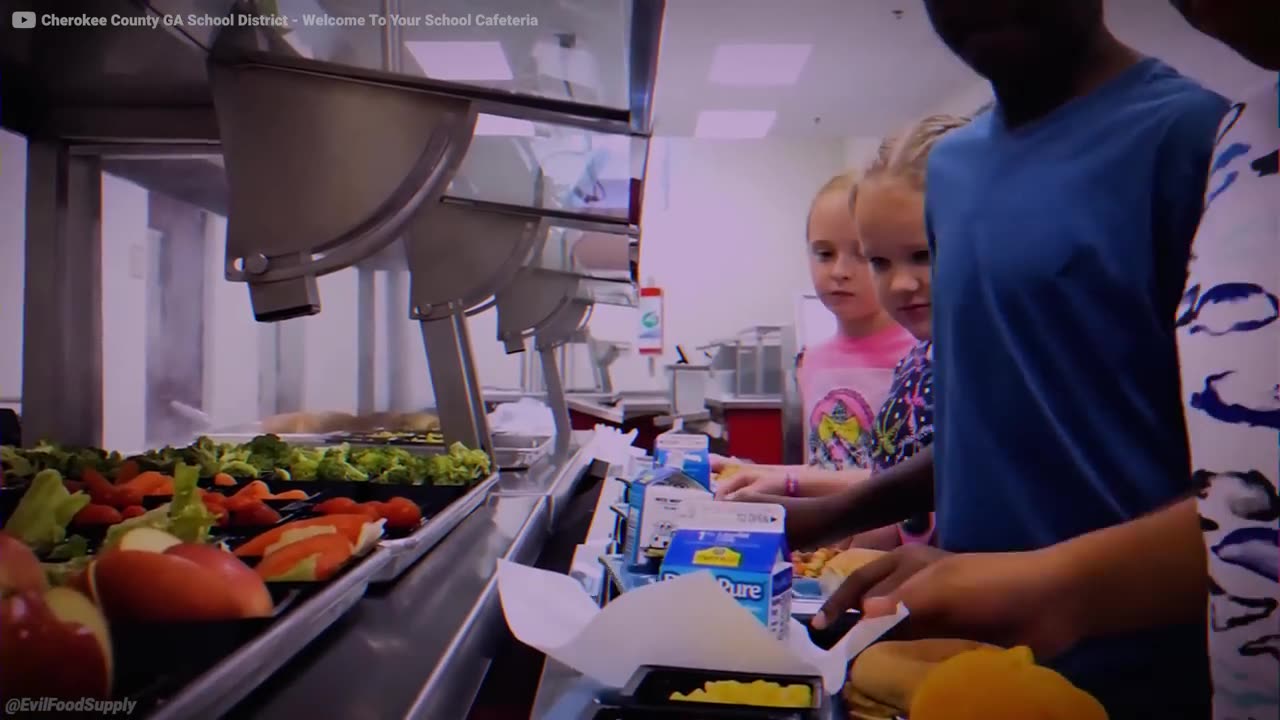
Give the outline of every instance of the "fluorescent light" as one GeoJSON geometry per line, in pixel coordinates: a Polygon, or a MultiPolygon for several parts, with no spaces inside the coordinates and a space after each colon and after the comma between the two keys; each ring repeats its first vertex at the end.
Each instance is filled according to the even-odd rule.
{"type": "Polygon", "coordinates": [[[535,128],[532,122],[503,116],[480,114],[477,118],[474,135],[479,136],[511,136],[532,137],[536,135],[535,128]]]}
{"type": "Polygon", "coordinates": [[[708,110],[699,113],[695,131],[695,137],[713,139],[741,139],[760,138],[766,136],[774,124],[776,117],[776,111],[740,110],[731,111],[719,110],[708,110]]]}
{"type": "Polygon", "coordinates": [[[804,44],[721,44],[715,49],[708,80],[716,84],[732,86],[782,86],[795,85],[812,51],[812,45],[804,44]]]}
{"type": "Polygon", "coordinates": [[[403,43],[428,78],[451,81],[508,81],[513,79],[511,68],[501,44],[497,42],[455,41],[412,41],[403,43]]]}

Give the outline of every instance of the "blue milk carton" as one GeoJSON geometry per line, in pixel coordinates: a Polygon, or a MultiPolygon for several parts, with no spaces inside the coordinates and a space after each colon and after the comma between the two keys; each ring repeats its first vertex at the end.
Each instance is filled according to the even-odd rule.
{"type": "Polygon", "coordinates": [[[710,571],[720,586],[746,608],[779,639],[785,640],[789,634],[792,592],[792,566],[786,555],[785,539],[782,533],[763,530],[705,530],[681,528],[675,532],[661,569],[662,580],[702,571],[710,571]]]}
{"type": "Polygon", "coordinates": [[[684,474],[695,480],[710,491],[711,484],[711,474],[709,438],[703,435],[674,432],[661,433],[655,440],[654,463],[655,467],[672,467],[682,470],[684,474]]]}
{"type": "Polygon", "coordinates": [[[670,543],[672,534],[682,516],[682,506],[693,501],[710,500],[711,496],[708,489],[676,468],[657,467],[643,469],[628,485],[626,529],[623,542],[623,559],[628,571],[657,574],[670,543]]]}

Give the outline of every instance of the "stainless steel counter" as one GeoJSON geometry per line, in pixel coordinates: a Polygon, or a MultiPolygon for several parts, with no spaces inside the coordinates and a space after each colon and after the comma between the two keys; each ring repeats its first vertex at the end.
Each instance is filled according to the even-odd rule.
{"type": "Polygon", "coordinates": [[[452,717],[433,713],[437,707],[469,707],[487,667],[486,646],[493,646],[495,618],[485,611],[495,590],[493,579],[497,561],[503,557],[528,563],[537,554],[548,530],[547,502],[543,496],[497,496],[492,497],[403,577],[380,594],[369,594],[343,619],[237,707],[232,716],[281,718],[320,715],[339,718],[452,717]]]}
{"type": "Polygon", "coordinates": [[[670,414],[672,407],[670,398],[659,394],[622,397],[613,404],[608,404],[598,399],[574,395],[567,396],[567,404],[569,409],[616,425],[620,425],[634,419],[651,415],[670,414]]]}
{"type": "Polygon", "coordinates": [[[708,396],[705,402],[706,406],[713,410],[727,411],[738,410],[782,410],[782,399],[777,397],[762,396],[758,397],[740,396],[722,396],[718,397],[708,396]]]}

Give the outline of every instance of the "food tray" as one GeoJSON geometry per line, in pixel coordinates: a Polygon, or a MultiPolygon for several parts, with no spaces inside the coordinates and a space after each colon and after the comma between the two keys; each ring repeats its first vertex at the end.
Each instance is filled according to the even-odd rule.
{"type": "Polygon", "coordinates": [[[295,589],[271,587],[274,604],[273,615],[269,617],[211,621],[142,622],[112,623],[114,688],[118,696],[135,700],[145,708],[176,692],[202,668],[209,667],[265,631],[297,605],[301,594],[295,589]]]}
{"type": "Polygon", "coordinates": [[[525,470],[550,453],[553,437],[499,433],[494,433],[492,437],[494,461],[501,470],[525,470]]]}
{"type": "Polygon", "coordinates": [[[824,704],[828,702],[821,678],[816,677],[751,674],[684,668],[653,666],[644,666],[638,669],[619,697],[609,699],[616,708],[675,709],[687,718],[737,718],[763,720],[821,720],[824,704]],[[732,680],[749,683],[758,680],[772,681],[784,686],[798,684],[809,685],[811,693],[811,702],[808,708],[781,708],[674,701],[669,699],[673,692],[686,693],[703,687],[706,682],[732,680]]]}
{"type": "Polygon", "coordinates": [[[388,582],[397,579],[400,575],[438,543],[462,521],[480,506],[498,481],[498,474],[494,473],[436,514],[428,518],[418,530],[406,537],[398,539],[385,539],[380,542],[380,551],[388,557],[385,563],[371,580],[376,583],[388,582]]]}
{"type": "MultiPolygon", "coordinates": [[[[247,443],[259,436],[267,434],[264,430],[259,429],[253,431],[237,432],[207,433],[203,435],[218,444],[232,444],[239,445],[247,443]]],[[[330,444],[327,440],[328,434],[318,433],[287,433],[275,435],[284,442],[293,445],[312,446],[330,444]]]]}
{"type": "Polygon", "coordinates": [[[338,445],[345,444],[354,448],[394,447],[411,452],[440,453],[446,450],[447,444],[439,433],[422,433],[400,432],[390,436],[382,435],[380,430],[372,432],[342,432],[325,435],[323,445],[338,445]],[[439,440],[431,436],[439,436],[439,440]]]}
{"type": "Polygon", "coordinates": [[[305,599],[267,630],[202,674],[158,708],[151,716],[152,720],[186,720],[190,718],[210,718],[223,716],[350,609],[362,598],[371,580],[381,569],[387,560],[387,554],[380,548],[305,599]]]}

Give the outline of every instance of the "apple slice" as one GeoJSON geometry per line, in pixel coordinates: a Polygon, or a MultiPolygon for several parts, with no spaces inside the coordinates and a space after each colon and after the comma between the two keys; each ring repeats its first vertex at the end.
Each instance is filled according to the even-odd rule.
{"type": "Polygon", "coordinates": [[[173,554],[118,549],[104,554],[91,565],[91,582],[95,596],[111,622],[164,622],[228,620],[243,617],[243,610],[231,587],[220,574],[190,560],[173,554]]]}
{"type": "Polygon", "coordinates": [[[122,536],[116,549],[160,553],[164,553],[172,547],[181,544],[181,540],[167,532],[152,527],[140,527],[128,531],[122,536]]]}
{"type": "Polygon", "coordinates": [[[7,697],[49,697],[63,699],[95,698],[105,699],[111,696],[112,654],[106,623],[100,611],[86,597],[75,591],[60,587],[44,595],[32,592],[11,595],[0,601],[0,684],[7,697]]]}
{"type": "Polygon", "coordinates": [[[70,657],[66,658],[69,665],[83,665],[89,668],[97,668],[101,665],[101,673],[105,678],[104,696],[109,696],[113,673],[111,640],[106,619],[99,608],[87,597],[78,591],[63,587],[50,589],[43,597],[52,614],[65,624],[81,626],[93,635],[101,654],[100,658],[88,657],[78,658],[70,657]]]}
{"type": "Polygon", "coordinates": [[[4,532],[0,532],[0,593],[33,591],[44,592],[48,587],[47,577],[39,561],[29,547],[19,539],[4,532]]]}
{"type": "Polygon", "coordinates": [[[189,543],[183,543],[169,548],[164,554],[184,558],[219,576],[241,609],[242,617],[269,617],[274,611],[274,602],[262,578],[250,567],[230,552],[215,546],[189,543]]]}

